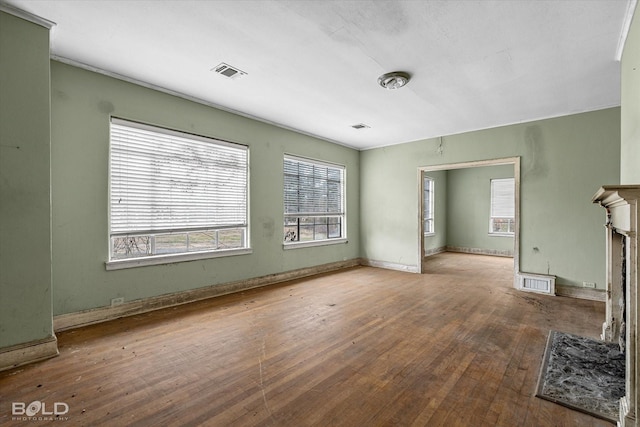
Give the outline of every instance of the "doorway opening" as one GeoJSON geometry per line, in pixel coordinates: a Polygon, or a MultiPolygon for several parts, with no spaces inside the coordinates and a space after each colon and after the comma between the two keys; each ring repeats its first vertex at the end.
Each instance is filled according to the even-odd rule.
{"type": "MultiPolygon", "coordinates": [[[[427,248],[425,242],[425,235],[438,235],[438,226],[445,222],[442,218],[438,219],[438,207],[433,207],[433,199],[438,200],[438,186],[435,177],[445,172],[456,171],[465,169],[484,168],[494,166],[511,166],[513,170],[514,194],[514,222],[508,224],[508,230],[513,233],[513,247],[506,251],[497,251],[497,255],[513,256],[514,272],[513,270],[514,287],[518,288],[520,241],[520,157],[515,157],[504,158],[418,167],[419,211],[418,221],[419,255],[420,262],[418,264],[420,273],[424,273],[428,270],[425,264],[425,257],[432,254],[446,250],[446,244],[439,248],[427,248]]],[[[486,233],[490,235],[489,224],[487,223],[486,233]]],[[[452,228],[451,223],[447,227],[452,228]]]]}

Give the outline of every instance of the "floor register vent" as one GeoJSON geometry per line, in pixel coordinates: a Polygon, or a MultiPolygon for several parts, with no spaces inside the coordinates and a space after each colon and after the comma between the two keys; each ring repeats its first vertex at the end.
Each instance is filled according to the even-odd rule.
{"type": "Polygon", "coordinates": [[[520,282],[520,288],[523,290],[547,294],[551,295],[555,295],[555,276],[540,275],[536,274],[521,273],[519,274],[520,282]]]}

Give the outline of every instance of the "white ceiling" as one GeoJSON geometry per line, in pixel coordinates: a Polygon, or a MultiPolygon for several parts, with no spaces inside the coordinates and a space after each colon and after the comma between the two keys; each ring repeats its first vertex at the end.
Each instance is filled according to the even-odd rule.
{"type": "Polygon", "coordinates": [[[52,57],[77,62],[191,97],[255,118],[358,149],[365,149],[620,105],[620,69],[616,54],[631,0],[393,1],[371,0],[306,1],[296,0],[202,1],[82,1],[4,0],[4,3],[54,22],[51,45],[52,57]],[[407,86],[396,91],[381,88],[376,81],[381,74],[398,70],[409,72],[413,78],[407,86]],[[209,71],[223,61],[249,73],[241,78],[232,80],[209,71]],[[351,125],[365,123],[370,129],[354,130],[351,125]]]}

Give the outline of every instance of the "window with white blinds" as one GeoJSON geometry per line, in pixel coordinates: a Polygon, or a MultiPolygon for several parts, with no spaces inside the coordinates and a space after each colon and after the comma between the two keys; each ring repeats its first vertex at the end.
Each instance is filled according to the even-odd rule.
{"type": "Polygon", "coordinates": [[[490,234],[505,234],[510,235],[514,234],[515,224],[515,182],[514,178],[506,178],[502,179],[491,179],[491,191],[490,234]]]}
{"type": "Polygon", "coordinates": [[[426,234],[432,234],[435,232],[434,225],[434,180],[427,176],[423,176],[423,211],[424,215],[423,219],[424,223],[423,228],[423,232],[426,234]]]}
{"type": "Polygon", "coordinates": [[[110,151],[110,259],[114,260],[196,252],[221,251],[247,247],[248,175],[248,147],[241,145],[113,118],[111,122],[110,151]]]}
{"type": "Polygon", "coordinates": [[[344,207],[345,191],[345,168],[341,166],[330,164],[285,155],[284,163],[284,243],[322,241],[345,238],[345,211],[344,207]]]}

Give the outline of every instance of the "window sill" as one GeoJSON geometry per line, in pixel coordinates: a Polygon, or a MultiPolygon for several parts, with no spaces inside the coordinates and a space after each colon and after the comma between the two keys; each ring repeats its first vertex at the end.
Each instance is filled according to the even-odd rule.
{"type": "Polygon", "coordinates": [[[514,237],[515,234],[513,233],[488,233],[488,236],[491,237],[514,237]]]}
{"type": "Polygon", "coordinates": [[[283,243],[283,249],[286,250],[302,248],[319,246],[323,246],[339,244],[344,244],[348,243],[348,239],[342,238],[340,239],[332,239],[313,241],[300,242],[290,243],[283,243]]]}
{"type": "Polygon", "coordinates": [[[424,235],[426,237],[431,237],[436,235],[436,233],[434,232],[425,232],[424,235]]]}
{"type": "Polygon", "coordinates": [[[198,260],[223,257],[238,255],[251,254],[252,248],[243,248],[241,249],[233,249],[220,251],[200,252],[162,255],[146,257],[107,261],[105,264],[106,270],[116,270],[146,266],[170,264],[173,263],[198,260]]]}

